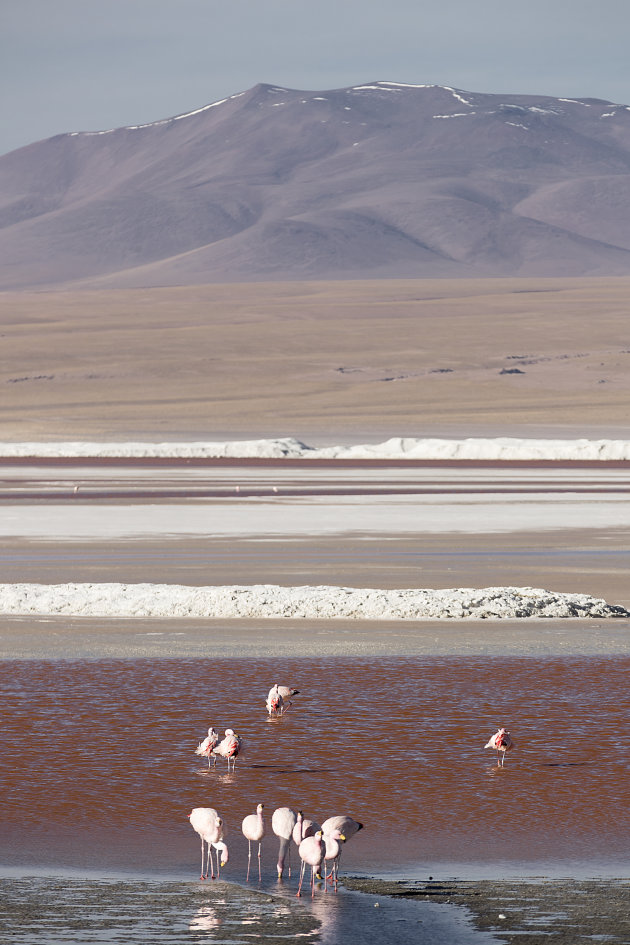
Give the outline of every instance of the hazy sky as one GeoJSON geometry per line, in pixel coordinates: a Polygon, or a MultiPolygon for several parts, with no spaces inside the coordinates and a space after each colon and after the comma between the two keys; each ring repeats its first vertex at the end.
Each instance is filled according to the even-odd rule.
{"type": "Polygon", "coordinates": [[[104,129],[152,121],[185,112],[264,82],[311,90],[341,87],[381,79],[421,84],[444,84],[471,91],[546,94],[563,97],[591,96],[630,105],[630,0],[501,0],[201,0],[0,0],[0,153],[61,132],[104,129]]]}

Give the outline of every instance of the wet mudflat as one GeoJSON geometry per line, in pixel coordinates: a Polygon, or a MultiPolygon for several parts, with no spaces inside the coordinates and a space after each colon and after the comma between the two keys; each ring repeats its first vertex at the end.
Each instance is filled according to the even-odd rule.
{"type": "Polygon", "coordinates": [[[82,879],[66,875],[62,877],[25,876],[18,878],[0,878],[0,940],[11,945],[92,945],[96,943],[120,943],[124,945],[197,945],[214,942],[232,945],[254,942],[276,945],[297,940],[332,945],[355,941],[372,945],[395,938],[399,945],[486,945],[495,938],[472,927],[467,910],[455,905],[395,900],[341,889],[338,893],[296,899],[292,892],[269,888],[253,889],[222,881],[209,884],[119,877],[82,879]]]}
{"type": "Polygon", "coordinates": [[[348,888],[395,899],[456,904],[468,908],[477,929],[495,934],[501,942],[511,945],[539,945],[542,941],[554,945],[573,945],[600,940],[615,945],[625,945],[630,939],[630,881],[596,881],[540,880],[536,882],[522,880],[510,881],[429,881],[425,883],[391,883],[375,880],[350,878],[345,881],[348,888]]]}

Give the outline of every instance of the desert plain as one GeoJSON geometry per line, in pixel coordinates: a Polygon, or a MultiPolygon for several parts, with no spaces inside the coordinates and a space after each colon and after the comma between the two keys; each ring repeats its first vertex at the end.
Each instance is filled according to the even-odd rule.
{"type": "Polygon", "coordinates": [[[630,350],[627,321],[630,278],[492,279],[232,284],[127,290],[59,290],[0,294],[2,343],[0,440],[85,439],[218,439],[289,435],[326,442],[406,436],[542,435],[553,436],[624,436],[629,424],[630,350]]]}

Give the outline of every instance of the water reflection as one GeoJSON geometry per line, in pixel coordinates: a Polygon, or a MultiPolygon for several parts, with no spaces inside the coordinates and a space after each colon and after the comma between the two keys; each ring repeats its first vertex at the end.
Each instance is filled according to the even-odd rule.
{"type": "Polygon", "coordinates": [[[192,919],[189,926],[191,931],[198,931],[211,932],[220,926],[221,922],[217,915],[216,911],[212,906],[204,905],[197,912],[192,919]]]}

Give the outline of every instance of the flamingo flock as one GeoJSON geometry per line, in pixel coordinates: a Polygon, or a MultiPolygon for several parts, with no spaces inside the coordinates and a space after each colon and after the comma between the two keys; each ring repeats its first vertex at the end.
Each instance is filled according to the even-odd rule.
{"type": "MultiPolygon", "coordinates": [[[[291,879],[291,848],[296,847],[300,865],[297,896],[301,896],[307,870],[310,866],[310,896],[314,896],[316,883],[323,882],[325,893],[330,886],[336,892],[338,887],[340,862],[343,847],[364,825],[349,815],[335,815],[327,818],[321,824],[305,816],[302,811],[285,806],[274,809],[271,820],[271,829],[279,842],[276,868],[278,881],[282,881],[286,867],[291,879]]],[[[225,838],[227,831],[225,820],[212,807],[196,807],[189,814],[190,823],[201,839],[201,880],[220,878],[220,871],[228,862],[229,854],[225,838]]],[[[237,756],[243,751],[243,739],[230,728],[225,729],[224,737],[220,742],[218,732],[211,725],[207,735],[195,750],[195,755],[208,758],[208,767],[215,766],[217,757],[226,758],[228,773],[234,773],[237,756]]],[[[241,831],[248,844],[248,855],[246,881],[250,880],[252,855],[254,850],[258,863],[258,883],[262,881],[262,847],[266,829],[263,803],[258,803],[255,811],[242,819],[241,831]]],[[[292,703],[292,699],[300,690],[275,684],[270,689],[265,703],[269,718],[280,718],[292,703]]],[[[497,750],[497,767],[504,767],[506,754],[516,746],[509,732],[503,726],[492,736],[484,747],[497,750]]]]}

